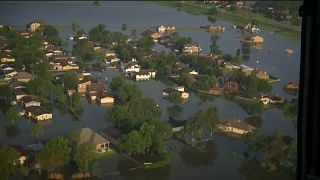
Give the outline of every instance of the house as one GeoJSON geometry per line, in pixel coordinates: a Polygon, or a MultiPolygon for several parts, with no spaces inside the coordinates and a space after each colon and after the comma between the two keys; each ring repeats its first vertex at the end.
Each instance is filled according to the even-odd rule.
{"type": "Polygon", "coordinates": [[[110,57],[111,56],[115,57],[116,55],[114,51],[108,50],[107,52],[106,50],[105,57],[110,57]]]}
{"type": "Polygon", "coordinates": [[[88,97],[92,100],[96,100],[97,96],[98,93],[102,93],[107,91],[106,90],[104,86],[100,83],[92,83],[88,85],[87,86],[87,90],[86,90],[88,97]]]}
{"type": "Polygon", "coordinates": [[[299,82],[289,82],[286,86],[287,89],[292,90],[299,90],[299,82]]]}
{"type": "Polygon", "coordinates": [[[185,91],[185,87],[183,86],[178,86],[174,88],[176,89],[175,90],[179,91],[180,92],[184,92],[185,91]]]}
{"type": "Polygon", "coordinates": [[[142,70],[138,72],[133,72],[132,75],[133,79],[136,81],[150,80],[151,78],[155,78],[156,72],[153,70],[148,70],[144,69],[146,70],[142,70]]]}
{"type": "Polygon", "coordinates": [[[166,31],[169,32],[174,32],[176,29],[174,26],[170,25],[169,24],[166,28],[166,31]]]}
{"type": "Polygon", "coordinates": [[[25,114],[26,116],[35,120],[39,122],[39,121],[50,120],[52,119],[53,115],[51,112],[44,108],[39,106],[29,106],[31,107],[26,107],[25,110],[25,114]]]}
{"type": "Polygon", "coordinates": [[[17,89],[13,89],[13,92],[16,100],[19,100],[24,97],[28,95],[21,89],[23,88],[15,88],[17,89]]]}
{"type": "Polygon", "coordinates": [[[32,36],[32,33],[30,32],[20,32],[19,34],[26,39],[32,36]]]}
{"type": "Polygon", "coordinates": [[[91,84],[91,78],[90,76],[86,76],[80,75],[79,77],[79,81],[77,85],[77,89],[78,93],[85,93],[87,89],[87,86],[91,84]]]}
{"type": "Polygon", "coordinates": [[[35,143],[37,144],[32,144],[28,145],[28,149],[30,149],[32,151],[37,153],[38,152],[44,148],[44,145],[41,143],[35,143]]]}
{"type": "Polygon", "coordinates": [[[191,54],[196,53],[200,53],[200,44],[196,43],[192,43],[190,44],[185,44],[184,47],[183,52],[185,53],[189,53],[191,54]]]}
{"type": "Polygon", "coordinates": [[[188,99],[189,97],[189,93],[179,90],[171,88],[167,88],[163,90],[163,96],[166,97],[170,96],[171,93],[175,92],[179,92],[181,96],[179,96],[183,99],[188,99]]]}
{"type": "Polygon", "coordinates": [[[288,55],[293,55],[295,52],[293,50],[289,49],[285,49],[285,53],[288,55]]]}
{"type": "Polygon", "coordinates": [[[157,32],[152,32],[150,36],[156,43],[158,40],[161,36],[162,35],[157,32]]]}
{"type": "Polygon", "coordinates": [[[89,128],[82,128],[80,131],[79,144],[88,143],[92,143],[95,147],[97,152],[101,153],[106,152],[111,150],[109,146],[110,143],[111,142],[96,132],[89,128]]]}
{"type": "Polygon", "coordinates": [[[21,72],[16,72],[18,73],[11,78],[15,81],[17,81],[26,83],[28,82],[34,77],[29,73],[23,71],[21,72]]]}
{"type": "Polygon", "coordinates": [[[260,36],[253,36],[251,39],[252,43],[255,44],[260,44],[264,42],[264,38],[260,36]]]}
{"type": "Polygon", "coordinates": [[[208,28],[209,31],[212,32],[223,32],[227,29],[223,26],[219,25],[210,25],[208,28]]]}
{"type": "Polygon", "coordinates": [[[36,20],[32,21],[31,23],[29,23],[27,27],[30,32],[34,32],[40,28],[44,23],[42,20],[36,20]]]}
{"type": "Polygon", "coordinates": [[[75,93],[78,92],[74,89],[68,89],[67,92],[68,95],[70,96],[75,93]]]}
{"type": "Polygon", "coordinates": [[[231,120],[226,121],[222,124],[223,125],[219,127],[222,131],[226,132],[230,132],[242,135],[250,134],[254,132],[255,127],[245,122],[240,120],[241,119],[233,119],[231,120]]]}
{"type": "Polygon", "coordinates": [[[31,95],[28,95],[24,96],[21,98],[20,99],[22,103],[22,104],[25,108],[33,106],[39,106],[41,105],[41,101],[40,100],[37,96],[31,95]]]}
{"type": "Polygon", "coordinates": [[[280,96],[276,95],[262,95],[260,99],[261,100],[259,101],[265,105],[269,104],[270,103],[274,104],[277,103],[282,103],[284,102],[284,98],[280,96]]]}
{"type": "Polygon", "coordinates": [[[189,72],[189,75],[197,76],[198,74],[199,73],[195,70],[193,70],[189,72]]]}
{"type": "Polygon", "coordinates": [[[8,71],[4,72],[6,71],[3,69],[5,76],[4,80],[5,79],[6,80],[10,80],[14,77],[13,76],[17,75],[17,72],[13,70],[8,71]]]}
{"type": "Polygon", "coordinates": [[[227,71],[228,70],[240,69],[240,67],[231,63],[227,62],[224,63],[224,67],[227,71]]]}
{"type": "Polygon", "coordinates": [[[0,62],[1,64],[8,63],[14,63],[15,62],[15,58],[13,57],[9,54],[5,52],[0,52],[0,62]]]}
{"type": "Polygon", "coordinates": [[[269,79],[269,76],[266,71],[255,69],[257,70],[255,70],[251,73],[254,73],[256,77],[260,79],[267,80],[269,79]]]}
{"type": "Polygon", "coordinates": [[[165,26],[161,24],[161,26],[160,24],[157,28],[157,31],[160,33],[164,33],[166,31],[166,27],[165,26]]]}
{"type": "Polygon", "coordinates": [[[241,68],[243,73],[247,76],[251,75],[252,71],[253,73],[254,68],[249,67],[245,65],[240,65],[240,69],[241,68]]]}
{"type": "Polygon", "coordinates": [[[106,64],[115,63],[120,61],[121,59],[118,58],[114,56],[109,56],[105,61],[106,64]]]}
{"type": "Polygon", "coordinates": [[[125,73],[132,72],[139,72],[141,68],[136,61],[129,61],[131,62],[127,63],[123,69],[123,70],[125,73]]]}
{"type": "Polygon", "coordinates": [[[113,104],[114,102],[114,98],[109,96],[105,93],[98,93],[96,100],[97,100],[97,103],[102,104],[113,104]]]}
{"type": "Polygon", "coordinates": [[[22,82],[16,81],[12,82],[11,81],[11,85],[10,83],[12,89],[21,89],[26,88],[26,84],[22,82]]]}
{"type": "Polygon", "coordinates": [[[223,90],[227,93],[238,93],[240,90],[240,86],[238,82],[234,81],[227,81],[223,88],[225,89],[223,90]]]}

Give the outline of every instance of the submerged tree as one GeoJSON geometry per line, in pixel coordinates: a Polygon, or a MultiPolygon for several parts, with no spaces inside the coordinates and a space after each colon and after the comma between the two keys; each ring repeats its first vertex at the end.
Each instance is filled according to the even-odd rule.
{"type": "Polygon", "coordinates": [[[0,148],[0,179],[6,179],[10,176],[12,176],[16,174],[16,169],[14,165],[14,163],[17,163],[20,153],[12,147],[5,145],[1,147],[0,148]]]}
{"type": "Polygon", "coordinates": [[[13,107],[9,108],[5,113],[5,118],[9,121],[10,121],[13,126],[14,122],[18,119],[18,111],[13,107]]]}

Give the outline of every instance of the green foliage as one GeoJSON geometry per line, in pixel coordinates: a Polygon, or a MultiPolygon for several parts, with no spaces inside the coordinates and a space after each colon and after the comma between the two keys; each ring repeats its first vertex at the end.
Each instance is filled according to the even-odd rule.
{"type": "Polygon", "coordinates": [[[243,56],[249,56],[251,52],[251,48],[249,43],[248,42],[244,42],[243,44],[242,42],[242,52],[243,56]]]}
{"type": "Polygon", "coordinates": [[[197,80],[194,85],[195,88],[194,89],[202,90],[207,91],[211,88],[217,85],[218,81],[216,77],[213,75],[210,76],[206,74],[204,75],[199,76],[198,75],[197,80]]]}
{"type": "Polygon", "coordinates": [[[44,97],[49,97],[53,89],[53,85],[51,81],[52,80],[45,76],[38,76],[28,82],[27,85],[27,92],[34,95],[38,95],[44,97]]]}
{"type": "Polygon", "coordinates": [[[93,145],[93,144],[88,143],[85,143],[77,145],[73,158],[74,162],[75,161],[79,171],[83,173],[90,172],[88,173],[92,173],[93,167],[95,163],[95,149],[93,145]]]}
{"type": "Polygon", "coordinates": [[[140,89],[134,84],[124,83],[120,82],[123,80],[119,80],[122,78],[117,78],[112,84],[111,88],[115,89],[114,94],[117,100],[121,103],[127,102],[130,101],[141,98],[142,97],[142,93],[140,89]]]}
{"type": "Polygon", "coordinates": [[[139,130],[134,130],[132,131],[128,134],[121,137],[120,141],[119,146],[122,151],[124,151],[129,154],[144,154],[149,152],[153,152],[158,154],[166,152],[166,148],[164,144],[166,140],[168,140],[172,135],[172,131],[170,126],[166,123],[158,121],[154,121],[152,122],[146,122],[142,124],[139,130]]]}
{"type": "Polygon", "coordinates": [[[83,41],[79,41],[73,50],[73,52],[77,58],[86,62],[94,60],[95,56],[94,57],[93,45],[87,41],[85,40],[81,40],[83,41]]]}
{"type": "Polygon", "coordinates": [[[72,25],[72,30],[73,32],[77,32],[80,28],[79,24],[78,24],[75,22],[73,22],[72,25]]]}
{"type": "Polygon", "coordinates": [[[212,34],[214,35],[211,35],[211,40],[212,44],[210,46],[210,52],[213,54],[218,55],[222,54],[222,52],[218,45],[217,46],[217,41],[219,38],[220,37],[216,34],[212,34]]]}
{"type": "Polygon", "coordinates": [[[204,131],[207,130],[212,133],[215,131],[215,125],[219,123],[218,110],[218,109],[214,107],[210,107],[205,111],[200,111],[192,115],[191,116],[188,120],[186,128],[186,132],[190,134],[193,139],[202,139],[204,135],[204,131]]]}
{"type": "Polygon", "coordinates": [[[14,164],[15,162],[16,164],[20,154],[17,150],[16,150],[13,148],[6,145],[0,147],[0,179],[7,179],[7,178],[16,174],[16,170],[14,164]]]}
{"type": "Polygon", "coordinates": [[[214,7],[212,7],[208,12],[209,15],[218,15],[218,10],[214,7]]]}
{"type": "Polygon", "coordinates": [[[2,84],[4,85],[0,85],[0,97],[4,97],[6,99],[11,97],[12,95],[12,91],[8,84],[2,84]]]}
{"type": "Polygon", "coordinates": [[[66,72],[63,77],[63,86],[65,90],[71,89],[75,89],[77,88],[77,84],[78,78],[76,73],[74,72],[66,72]]]}
{"type": "Polygon", "coordinates": [[[48,81],[52,79],[52,74],[49,70],[53,67],[52,66],[48,61],[43,61],[39,63],[34,65],[33,71],[37,76],[41,76],[48,80],[48,81]]]}
{"type": "Polygon", "coordinates": [[[74,93],[70,96],[67,97],[67,103],[69,108],[70,108],[76,112],[78,112],[82,111],[82,108],[80,100],[81,100],[80,97],[81,97],[79,93],[76,92],[74,93]]]}
{"type": "Polygon", "coordinates": [[[12,123],[10,124],[14,124],[14,123],[18,118],[18,111],[14,108],[16,107],[12,107],[8,109],[5,113],[5,115],[4,113],[6,119],[12,123]]]}
{"type": "Polygon", "coordinates": [[[176,104],[182,103],[183,101],[182,97],[181,96],[180,92],[175,91],[171,93],[170,94],[167,98],[170,102],[172,102],[176,104]]]}
{"type": "Polygon", "coordinates": [[[71,158],[70,157],[71,149],[69,146],[69,142],[68,140],[61,137],[55,137],[57,138],[50,139],[41,151],[36,155],[35,159],[40,168],[45,170],[48,172],[52,172],[65,165],[69,162],[71,158]]]}
{"type": "Polygon", "coordinates": [[[62,40],[59,36],[59,31],[54,27],[50,25],[44,25],[43,29],[43,33],[46,37],[46,38],[49,43],[58,46],[56,45],[61,45],[62,41],[62,40]]]}
{"type": "Polygon", "coordinates": [[[125,131],[129,131],[134,128],[139,127],[143,124],[144,121],[152,119],[157,119],[161,116],[161,111],[153,99],[147,98],[143,98],[145,99],[138,99],[127,102],[126,104],[117,106],[112,109],[108,110],[106,114],[107,118],[107,120],[111,122],[117,126],[125,131]]]}
{"type": "Polygon", "coordinates": [[[111,82],[109,86],[113,92],[119,91],[117,90],[125,83],[125,79],[121,76],[116,76],[118,77],[114,77],[111,82]]]}

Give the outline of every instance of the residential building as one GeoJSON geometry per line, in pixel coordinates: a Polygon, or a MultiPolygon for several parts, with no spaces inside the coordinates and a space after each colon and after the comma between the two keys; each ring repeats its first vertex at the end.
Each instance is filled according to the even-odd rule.
{"type": "Polygon", "coordinates": [[[15,88],[17,89],[13,89],[14,95],[16,100],[19,100],[24,97],[28,95],[21,89],[23,88],[15,88]]]}
{"type": "Polygon", "coordinates": [[[41,105],[41,101],[40,100],[37,96],[31,95],[28,95],[24,96],[21,98],[20,99],[22,103],[22,104],[25,108],[33,106],[39,106],[41,105]]]}
{"type": "Polygon", "coordinates": [[[252,43],[256,44],[260,44],[264,42],[264,38],[260,36],[253,36],[251,39],[252,43]]]}
{"type": "Polygon", "coordinates": [[[30,32],[34,32],[40,28],[44,23],[42,20],[36,20],[32,21],[29,25],[28,23],[28,29],[30,32]]]}
{"type": "Polygon", "coordinates": [[[88,85],[87,84],[87,89],[86,91],[89,98],[89,99],[94,100],[96,100],[98,93],[105,93],[107,92],[105,86],[100,83],[92,83],[88,85]]]}
{"type": "Polygon", "coordinates": [[[253,132],[255,128],[251,125],[245,122],[240,120],[241,119],[234,119],[226,121],[225,121],[220,128],[222,131],[235,133],[237,134],[244,135],[253,133],[253,132]]]}
{"type": "Polygon", "coordinates": [[[182,89],[178,88],[179,90],[171,88],[167,88],[163,90],[163,96],[166,97],[170,96],[171,93],[175,92],[179,92],[181,96],[179,96],[183,99],[188,99],[190,95],[188,94],[190,93],[182,91],[180,90],[182,89]]]}
{"type": "Polygon", "coordinates": [[[79,81],[77,87],[78,94],[79,93],[85,93],[87,89],[87,86],[91,84],[91,78],[90,76],[86,76],[80,75],[79,77],[79,81]]]}
{"type": "Polygon", "coordinates": [[[269,95],[262,95],[260,99],[260,102],[264,104],[265,105],[269,104],[270,103],[274,104],[277,103],[282,103],[284,102],[284,98],[280,96],[276,95],[272,95],[268,94],[269,95]]]}
{"type": "Polygon", "coordinates": [[[168,122],[171,126],[172,128],[172,132],[174,133],[179,132],[184,130],[186,123],[186,121],[184,120],[175,120],[171,118],[168,122]]]}
{"type": "Polygon", "coordinates": [[[292,90],[299,90],[299,82],[289,82],[286,86],[287,89],[292,90]]]}
{"type": "Polygon", "coordinates": [[[107,50],[105,54],[105,57],[110,57],[111,56],[115,57],[116,55],[114,51],[108,50],[107,50]]]}
{"type": "Polygon", "coordinates": [[[223,86],[225,92],[228,93],[238,93],[240,90],[240,86],[238,82],[234,81],[227,81],[224,86],[224,88],[223,86]]]}
{"type": "Polygon", "coordinates": [[[223,32],[227,29],[223,26],[219,25],[210,25],[208,28],[209,31],[212,32],[223,32]]]}
{"type": "Polygon", "coordinates": [[[125,73],[132,72],[139,72],[141,68],[136,61],[130,61],[130,62],[126,64],[123,70],[125,73]]]}
{"type": "Polygon", "coordinates": [[[251,73],[254,73],[256,77],[260,79],[267,80],[269,79],[269,76],[266,71],[255,69],[257,70],[255,70],[251,73]]]}
{"type": "Polygon", "coordinates": [[[26,116],[35,120],[38,121],[51,120],[53,118],[53,114],[51,112],[44,108],[39,106],[29,106],[31,107],[26,107],[25,110],[25,114],[26,116]]]}
{"type": "Polygon", "coordinates": [[[107,95],[107,93],[98,93],[96,100],[97,100],[97,103],[102,104],[113,104],[114,102],[114,98],[107,95]]]}
{"type": "Polygon", "coordinates": [[[111,150],[109,146],[110,143],[111,142],[96,132],[89,128],[82,128],[80,131],[80,133],[79,144],[88,143],[92,143],[95,147],[96,151],[100,153],[106,152],[111,150]]]}
{"type": "Polygon", "coordinates": [[[166,27],[165,26],[161,24],[161,26],[160,24],[157,28],[157,31],[160,33],[164,33],[166,31],[166,27]]]}
{"type": "Polygon", "coordinates": [[[155,78],[156,74],[156,71],[152,70],[151,70],[143,69],[145,70],[141,70],[138,72],[133,72],[132,75],[133,79],[136,81],[150,80],[151,78],[155,78]]]}
{"type": "Polygon", "coordinates": [[[185,44],[184,47],[183,52],[185,53],[189,53],[191,54],[196,53],[200,53],[200,44],[196,43],[192,43],[190,44],[185,44]]]}
{"type": "Polygon", "coordinates": [[[0,52],[0,62],[1,64],[8,63],[14,63],[15,62],[15,58],[10,55],[9,53],[5,52],[1,51],[3,52],[0,52]]]}
{"type": "Polygon", "coordinates": [[[30,81],[33,77],[31,74],[23,71],[22,72],[18,72],[11,78],[15,81],[17,81],[26,83],[30,81]]]}

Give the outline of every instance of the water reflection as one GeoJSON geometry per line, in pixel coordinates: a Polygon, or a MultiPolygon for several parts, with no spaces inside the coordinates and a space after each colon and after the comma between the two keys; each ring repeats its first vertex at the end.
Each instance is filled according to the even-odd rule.
{"type": "Polygon", "coordinates": [[[198,144],[197,147],[185,146],[183,148],[179,153],[180,156],[184,164],[189,167],[211,166],[213,165],[219,153],[218,152],[216,143],[213,141],[208,141],[208,142],[202,145],[198,144]]]}
{"type": "Polygon", "coordinates": [[[293,176],[295,175],[291,175],[291,176],[279,170],[275,172],[269,172],[262,167],[256,162],[252,160],[246,160],[239,169],[238,171],[243,175],[245,176],[246,180],[258,180],[256,179],[263,180],[273,180],[277,179],[286,180],[293,180],[297,178],[293,176]]]}

